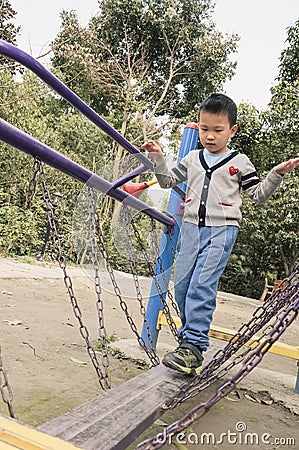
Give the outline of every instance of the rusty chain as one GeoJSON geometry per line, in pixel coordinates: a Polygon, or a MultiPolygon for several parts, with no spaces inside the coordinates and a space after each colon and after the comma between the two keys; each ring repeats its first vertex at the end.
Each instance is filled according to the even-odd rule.
{"type": "Polygon", "coordinates": [[[3,402],[7,405],[8,411],[11,418],[17,419],[17,417],[14,413],[13,406],[13,393],[11,387],[9,383],[8,377],[4,367],[3,364],[1,353],[1,346],[0,348],[0,389],[3,402]]]}
{"type": "Polygon", "coordinates": [[[142,340],[140,335],[139,335],[137,327],[132,317],[129,312],[128,307],[126,303],[123,299],[122,294],[117,282],[114,271],[109,258],[106,248],[102,228],[100,222],[98,213],[95,206],[95,212],[94,210],[95,218],[95,228],[98,239],[99,249],[102,256],[105,262],[105,266],[108,273],[113,286],[114,292],[119,301],[120,306],[124,313],[127,319],[129,325],[131,329],[137,338],[138,341],[143,348],[146,352],[153,365],[159,364],[156,354],[151,351],[141,344],[142,340]]]}
{"type": "Polygon", "coordinates": [[[52,205],[49,192],[46,183],[46,176],[44,171],[43,164],[39,161],[39,169],[40,179],[42,186],[44,200],[46,205],[49,223],[52,234],[54,248],[56,252],[59,265],[63,272],[64,281],[73,309],[74,314],[79,324],[79,330],[81,335],[85,341],[88,354],[97,374],[99,383],[103,390],[108,390],[110,387],[109,381],[102,371],[98,360],[96,352],[90,341],[90,336],[88,330],[83,321],[82,313],[75,295],[71,279],[67,272],[65,259],[62,253],[60,241],[58,234],[52,205]]]}
{"type": "Polygon", "coordinates": [[[99,270],[98,249],[96,238],[96,217],[97,213],[96,206],[96,202],[93,189],[88,187],[88,200],[89,212],[90,232],[94,277],[95,289],[97,297],[97,307],[99,327],[99,336],[101,344],[101,351],[102,365],[104,369],[104,377],[107,382],[107,384],[111,389],[111,380],[108,372],[109,362],[107,342],[107,335],[104,322],[104,306],[101,295],[102,294],[102,290],[100,282],[99,270]]]}
{"type": "MultiPolygon", "coordinates": [[[[265,329],[260,337],[255,339],[253,342],[243,353],[236,356],[235,361],[232,362],[217,375],[209,378],[202,384],[201,391],[211,385],[212,381],[219,379],[228,374],[232,367],[237,364],[241,364],[241,369],[234,375],[220,385],[212,396],[205,402],[199,404],[190,411],[183,417],[169,426],[161,433],[140,443],[136,448],[139,450],[152,450],[160,448],[168,442],[171,437],[190,426],[195,421],[203,416],[221,399],[229,394],[243,378],[249,374],[262,360],[265,354],[297,317],[299,309],[299,266],[297,266],[289,278],[286,278],[280,286],[277,293],[276,290],[264,305],[256,311],[258,317],[263,317],[261,310],[267,311],[268,317],[275,322],[269,325],[269,320],[260,322],[257,328],[261,329],[265,325],[265,329]],[[276,314],[270,314],[271,307],[274,307],[276,314]],[[280,306],[275,307],[275,303],[280,306]]],[[[176,404],[187,398],[190,398],[190,389],[186,389],[181,395],[180,401],[177,401],[176,404]]],[[[204,375],[201,375],[201,380],[207,378],[211,373],[207,369],[204,375]]],[[[246,342],[242,339],[242,344],[233,351],[237,351],[246,342]]],[[[232,342],[228,343],[229,350],[228,354],[232,354],[230,345],[232,342]]],[[[224,350],[223,355],[227,355],[224,350]]]]}
{"type": "MultiPolygon", "coordinates": [[[[172,408],[191,397],[196,395],[206,387],[206,383],[210,384],[214,381],[224,376],[227,371],[231,369],[232,366],[236,365],[242,356],[237,356],[235,361],[231,361],[227,369],[222,369],[223,364],[230,359],[232,355],[236,354],[243,345],[251,339],[274,317],[278,314],[281,309],[289,300],[298,288],[295,282],[298,277],[298,265],[292,274],[282,282],[278,288],[268,299],[263,305],[256,309],[251,318],[247,323],[243,324],[233,337],[228,342],[226,346],[215,354],[211,362],[189,383],[187,388],[183,388],[176,398],[171,400],[164,408],[172,408]],[[220,368],[220,373],[214,372],[220,368]],[[195,387],[199,384],[199,387],[195,387]]],[[[247,350],[245,350],[243,356],[245,356],[247,350]]]]}
{"type": "Polygon", "coordinates": [[[141,335],[137,337],[139,342],[142,347],[146,352],[154,366],[161,364],[158,356],[157,356],[155,348],[150,330],[148,321],[146,317],[146,311],[141,290],[140,286],[139,279],[137,272],[136,259],[134,258],[131,231],[131,226],[134,227],[136,226],[132,216],[129,211],[128,206],[122,203],[122,208],[124,216],[124,222],[129,252],[129,258],[135,287],[137,299],[140,307],[140,313],[143,318],[143,324],[147,334],[149,344],[149,348],[146,344],[141,335]]]}
{"type": "Polygon", "coordinates": [[[32,176],[28,184],[28,189],[26,194],[26,198],[25,207],[29,208],[30,209],[36,192],[36,188],[38,180],[38,176],[40,167],[40,161],[36,158],[35,157],[32,167],[32,176]]]}
{"type": "MultiPolygon", "coordinates": [[[[154,282],[160,299],[163,306],[163,311],[170,329],[175,339],[178,341],[178,337],[176,325],[172,317],[170,309],[165,299],[161,285],[159,279],[159,274],[153,267],[143,243],[139,232],[136,226],[132,220],[132,226],[134,234],[137,240],[144,255],[145,260],[147,265],[149,274],[152,278],[154,282]]],[[[156,230],[155,225],[155,220],[151,218],[151,229],[153,233],[156,230]]],[[[156,248],[158,248],[158,244],[156,241],[156,248]]],[[[162,276],[163,269],[161,274],[162,276]]],[[[165,288],[166,290],[166,285],[165,288]]]]}

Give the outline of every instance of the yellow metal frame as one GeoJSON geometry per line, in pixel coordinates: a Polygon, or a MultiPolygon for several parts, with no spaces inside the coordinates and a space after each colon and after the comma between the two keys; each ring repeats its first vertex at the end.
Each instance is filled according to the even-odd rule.
{"type": "Polygon", "coordinates": [[[67,442],[41,432],[22,424],[12,419],[0,416],[0,449],[3,450],[58,450],[78,450],[79,448],[67,442]]]}
{"type": "MultiPolygon", "coordinates": [[[[284,343],[276,342],[270,347],[268,351],[272,353],[287,357],[292,358],[299,360],[299,346],[295,347],[284,343]]],[[[237,335],[235,331],[218,326],[212,325],[209,332],[209,336],[218,339],[226,341],[230,340],[233,336],[237,335]]],[[[166,318],[162,311],[160,311],[158,317],[157,326],[157,330],[160,330],[162,325],[168,325],[166,318]]],[[[178,317],[174,317],[173,320],[178,330],[181,325],[181,321],[178,317]]],[[[249,340],[243,345],[250,346],[255,342],[258,337],[249,340]]]]}

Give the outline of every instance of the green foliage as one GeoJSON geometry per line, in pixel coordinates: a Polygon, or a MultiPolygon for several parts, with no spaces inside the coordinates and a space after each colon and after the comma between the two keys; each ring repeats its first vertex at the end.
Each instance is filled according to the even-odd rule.
{"type": "Polygon", "coordinates": [[[26,210],[16,205],[11,205],[5,201],[5,194],[0,188],[0,245],[4,251],[5,254],[22,256],[31,254],[40,251],[42,242],[41,229],[41,219],[37,210],[26,210]]]}
{"type": "Polygon", "coordinates": [[[262,165],[265,158],[261,158],[261,154],[264,156],[265,149],[262,144],[263,122],[262,116],[259,110],[252,105],[244,103],[239,105],[238,110],[238,130],[236,135],[232,140],[232,146],[248,156],[255,165],[258,170],[266,170],[262,165]]]}
{"type": "Polygon", "coordinates": [[[1,39],[16,45],[16,37],[20,30],[20,26],[16,27],[13,22],[14,18],[17,13],[12,7],[11,2],[7,0],[2,0],[1,4],[0,19],[1,39]]]}
{"type": "MultiPolygon", "coordinates": [[[[168,135],[172,149],[178,145],[181,123],[194,120],[197,107],[204,96],[212,91],[221,90],[223,83],[233,76],[234,66],[230,58],[236,47],[237,36],[223,36],[216,28],[211,19],[214,1],[206,0],[159,1],[129,0],[121,1],[101,0],[99,14],[90,20],[89,27],[82,29],[74,12],[63,12],[61,30],[53,44],[53,72],[118,130],[138,147],[146,137],[168,135]],[[167,119],[162,124],[155,119],[166,113],[167,119]]],[[[88,169],[111,181],[132,169],[122,165],[122,149],[116,146],[94,125],[53,92],[33,74],[25,70],[21,80],[14,79],[10,61],[0,60],[5,70],[0,71],[0,115],[5,120],[88,169]]],[[[221,281],[220,288],[238,294],[260,298],[266,276],[270,282],[288,275],[298,260],[298,173],[285,175],[284,182],[270,201],[260,206],[244,197],[243,218],[236,246],[221,281]]],[[[298,151],[299,100],[298,69],[298,22],[288,30],[288,42],[281,56],[278,81],[272,89],[272,100],[265,111],[260,111],[252,105],[242,104],[239,109],[239,130],[232,145],[247,154],[254,163],[261,176],[281,161],[295,156],[298,151]]],[[[48,219],[39,184],[31,209],[28,204],[33,158],[0,142],[0,168],[2,176],[0,184],[0,244],[6,254],[39,256],[48,226],[48,219]]],[[[74,216],[83,186],[77,181],[47,166],[47,185],[52,198],[56,191],[63,196],[55,209],[55,213],[62,251],[68,261],[79,262],[83,254],[77,252],[74,241],[74,216]]],[[[98,204],[108,254],[114,269],[131,272],[131,266],[116,238],[113,217],[116,202],[103,196],[98,204]]],[[[18,30],[13,24],[15,14],[6,0],[0,17],[2,29],[9,34],[4,38],[14,43],[18,30]]],[[[143,245],[151,252],[149,219],[139,214],[136,221],[143,245]]],[[[147,264],[139,258],[136,266],[140,274],[148,275],[147,264]]],[[[83,229],[78,233],[82,252],[87,246],[83,229]]],[[[50,239],[46,252],[46,258],[56,258],[50,239]]],[[[132,237],[133,251],[141,254],[138,238],[132,237]]],[[[120,227],[119,240],[127,246],[125,231],[120,227]]],[[[81,221],[88,223],[88,214],[84,216],[82,211],[81,221]]]]}
{"type": "MultiPolygon", "coordinates": [[[[14,24],[14,20],[16,12],[12,7],[10,0],[2,0],[0,6],[0,38],[12,44],[16,44],[17,35],[20,31],[21,27],[14,24]]],[[[15,74],[17,70],[23,72],[18,65],[14,62],[0,55],[0,66],[1,68],[5,67],[11,74],[15,74]]]]}
{"type": "Polygon", "coordinates": [[[266,276],[272,282],[276,279],[282,279],[289,276],[298,261],[299,253],[299,226],[298,219],[299,215],[298,196],[298,175],[292,173],[285,176],[283,183],[267,203],[259,205],[244,197],[242,212],[243,216],[237,241],[232,255],[221,280],[220,289],[227,291],[255,298],[259,298],[262,292],[266,276]]]}
{"type": "Polygon", "coordinates": [[[62,29],[53,44],[53,65],[69,86],[90,104],[99,113],[113,115],[113,125],[126,135],[137,122],[140,136],[155,132],[159,136],[153,125],[153,118],[167,114],[172,121],[178,118],[184,121],[191,111],[196,109],[199,103],[206,94],[212,91],[221,89],[224,82],[232,77],[235,64],[229,61],[229,57],[236,49],[237,36],[224,36],[217,30],[211,18],[214,3],[206,0],[160,1],[127,0],[123,1],[101,0],[98,14],[92,18],[87,29],[82,29],[75,14],[64,12],[62,16],[62,29]]]}
{"type": "Polygon", "coordinates": [[[299,18],[295,23],[295,24],[289,27],[287,31],[287,47],[282,51],[280,59],[280,69],[279,78],[290,83],[294,83],[298,82],[299,70],[299,18]]]}
{"type": "MultiPolygon", "coordinates": [[[[298,170],[284,176],[283,183],[270,200],[265,205],[257,205],[245,197],[242,210],[243,216],[237,241],[232,255],[221,280],[220,289],[238,294],[259,298],[263,290],[265,277],[273,283],[275,279],[282,279],[290,274],[299,259],[298,186],[298,170]]],[[[235,139],[234,146],[247,154],[254,163],[262,179],[274,165],[298,155],[299,133],[299,120],[298,116],[299,104],[298,25],[298,20],[294,27],[289,28],[287,45],[281,56],[280,73],[277,84],[271,89],[272,97],[267,109],[261,113],[254,107],[250,105],[241,105],[239,112],[239,124],[240,128],[235,139]]]]}
{"type": "MultiPolygon", "coordinates": [[[[106,335],[105,338],[106,344],[109,345],[111,343],[115,342],[117,340],[117,336],[115,332],[114,333],[110,335],[106,335]]],[[[97,344],[97,349],[100,350],[103,348],[102,342],[99,339],[99,342],[97,344]]]]}
{"type": "MultiPolygon", "coordinates": [[[[275,148],[275,154],[276,158],[287,159],[295,157],[298,153],[299,135],[299,119],[298,115],[299,103],[299,79],[292,84],[285,81],[281,81],[271,90],[272,94],[272,98],[268,109],[264,115],[268,131],[267,137],[268,145],[275,148]]],[[[298,70],[298,77],[299,75],[299,68],[298,70]]]]}
{"type": "MultiPolygon", "coordinates": [[[[118,348],[114,346],[109,345],[117,340],[117,336],[116,333],[111,334],[113,335],[108,335],[105,337],[107,346],[108,353],[113,357],[117,359],[124,360],[128,360],[132,362],[134,364],[139,366],[139,368],[146,369],[150,368],[146,361],[142,359],[129,357],[128,355],[118,348]]],[[[101,341],[99,341],[96,346],[97,350],[101,351],[103,346],[101,341]]]]}

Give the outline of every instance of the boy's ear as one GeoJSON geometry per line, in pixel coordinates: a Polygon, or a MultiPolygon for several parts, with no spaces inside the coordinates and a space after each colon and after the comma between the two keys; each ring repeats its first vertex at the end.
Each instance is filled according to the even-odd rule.
{"type": "Polygon", "coordinates": [[[238,125],[236,124],[234,125],[233,125],[230,131],[230,137],[234,137],[238,129],[238,125]]]}

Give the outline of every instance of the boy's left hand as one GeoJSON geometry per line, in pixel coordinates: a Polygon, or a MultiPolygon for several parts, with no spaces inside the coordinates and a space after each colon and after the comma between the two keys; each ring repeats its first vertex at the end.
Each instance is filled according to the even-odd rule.
{"type": "Polygon", "coordinates": [[[297,167],[299,167],[299,157],[297,157],[284,162],[274,167],[274,169],[278,174],[283,175],[292,171],[297,167]]]}

